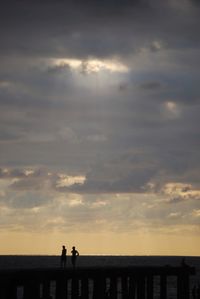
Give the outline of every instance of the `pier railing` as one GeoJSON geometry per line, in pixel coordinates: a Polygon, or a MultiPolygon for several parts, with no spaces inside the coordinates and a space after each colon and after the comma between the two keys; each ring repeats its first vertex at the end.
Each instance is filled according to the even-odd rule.
{"type": "Polygon", "coordinates": [[[187,266],[175,267],[170,266],[158,267],[131,267],[94,267],[71,269],[61,269],[57,268],[51,269],[33,269],[11,270],[0,270],[0,299],[89,299],[152,299],[156,298],[165,299],[171,298],[168,293],[169,287],[169,281],[172,276],[174,280],[175,296],[176,299],[190,299],[190,293],[189,276],[195,274],[195,268],[187,266]]]}

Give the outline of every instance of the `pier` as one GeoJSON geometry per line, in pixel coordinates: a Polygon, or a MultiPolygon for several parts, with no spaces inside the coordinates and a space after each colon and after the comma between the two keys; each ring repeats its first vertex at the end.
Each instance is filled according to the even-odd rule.
{"type": "Polygon", "coordinates": [[[70,268],[62,269],[58,268],[36,269],[0,270],[0,299],[16,299],[20,298],[27,299],[152,299],[156,298],[163,299],[168,299],[169,278],[173,277],[175,285],[176,294],[175,295],[176,299],[190,299],[190,275],[195,275],[195,268],[187,266],[174,267],[170,266],[156,267],[151,266],[145,267],[137,267],[131,266],[129,267],[83,267],[74,269],[70,268]],[[157,287],[155,287],[155,281],[157,281],[157,287]]]}

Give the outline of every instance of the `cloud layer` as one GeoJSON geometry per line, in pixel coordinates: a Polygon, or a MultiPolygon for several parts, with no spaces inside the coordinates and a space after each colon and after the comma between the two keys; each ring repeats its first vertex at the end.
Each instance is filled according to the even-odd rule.
{"type": "Polygon", "coordinates": [[[154,0],[122,1],[75,1],[71,2],[57,1],[27,3],[23,1],[9,5],[3,4],[0,14],[0,67],[0,163],[1,167],[0,178],[1,191],[0,195],[1,227],[33,228],[34,218],[43,223],[44,229],[56,227],[60,229],[75,223],[85,229],[94,223],[97,229],[123,230],[139,227],[145,227],[154,230],[158,222],[165,230],[171,224],[183,227],[187,221],[190,229],[199,230],[199,202],[200,192],[199,175],[200,171],[199,130],[200,125],[199,114],[200,94],[199,90],[200,62],[200,44],[199,40],[200,12],[199,1],[167,1],[163,2],[154,0]],[[49,216],[54,211],[54,216],[49,216]]]}

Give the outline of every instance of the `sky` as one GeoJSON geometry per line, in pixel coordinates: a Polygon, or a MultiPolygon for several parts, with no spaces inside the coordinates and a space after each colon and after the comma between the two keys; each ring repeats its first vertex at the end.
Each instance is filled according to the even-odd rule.
{"type": "Polygon", "coordinates": [[[65,245],[70,251],[72,246],[76,246],[81,254],[142,255],[200,255],[200,91],[199,87],[200,69],[200,1],[190,0],[125,0],[25,1],[2,2],[0,12],[0,238],[0,254],[60,254],[61,246],[65,245]]]}

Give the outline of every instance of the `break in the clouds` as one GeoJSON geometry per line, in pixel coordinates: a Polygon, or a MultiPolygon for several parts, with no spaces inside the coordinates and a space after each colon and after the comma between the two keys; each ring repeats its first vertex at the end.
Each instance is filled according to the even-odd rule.
{"type": "Polygon", "coordinates": [[[72,223],[84,223],[87,228],[93,223],[98,227],[106,227],[112,230],[124,230],[144,226],[153,229],[158,222],[163,228],[170,224],[185,227],[186,220],[191,227],[197,229],[199,224],[200,173],[199,134],[200,121],[199,116],[200,94],[199,90],[200,64],[200,44],[199,40],[200,10],[199,1],[172,1],[140,0],[136,1],[99,1],[73,2],[61,1],[31,2],[19,1],[1,5],[0,18],[0,161],[1,167],[0,178],[1,190],[0,194],[1,222],[2,227],[10,226],[18,224],[19,228],[31,225],[31,218],[43,219],[44,228],[57,226],[61,229],[72,223]],[[20,209],[24,217],[19,217],[20,209]],[[50,218],[51,211],[56,212],[50,218]]]}

